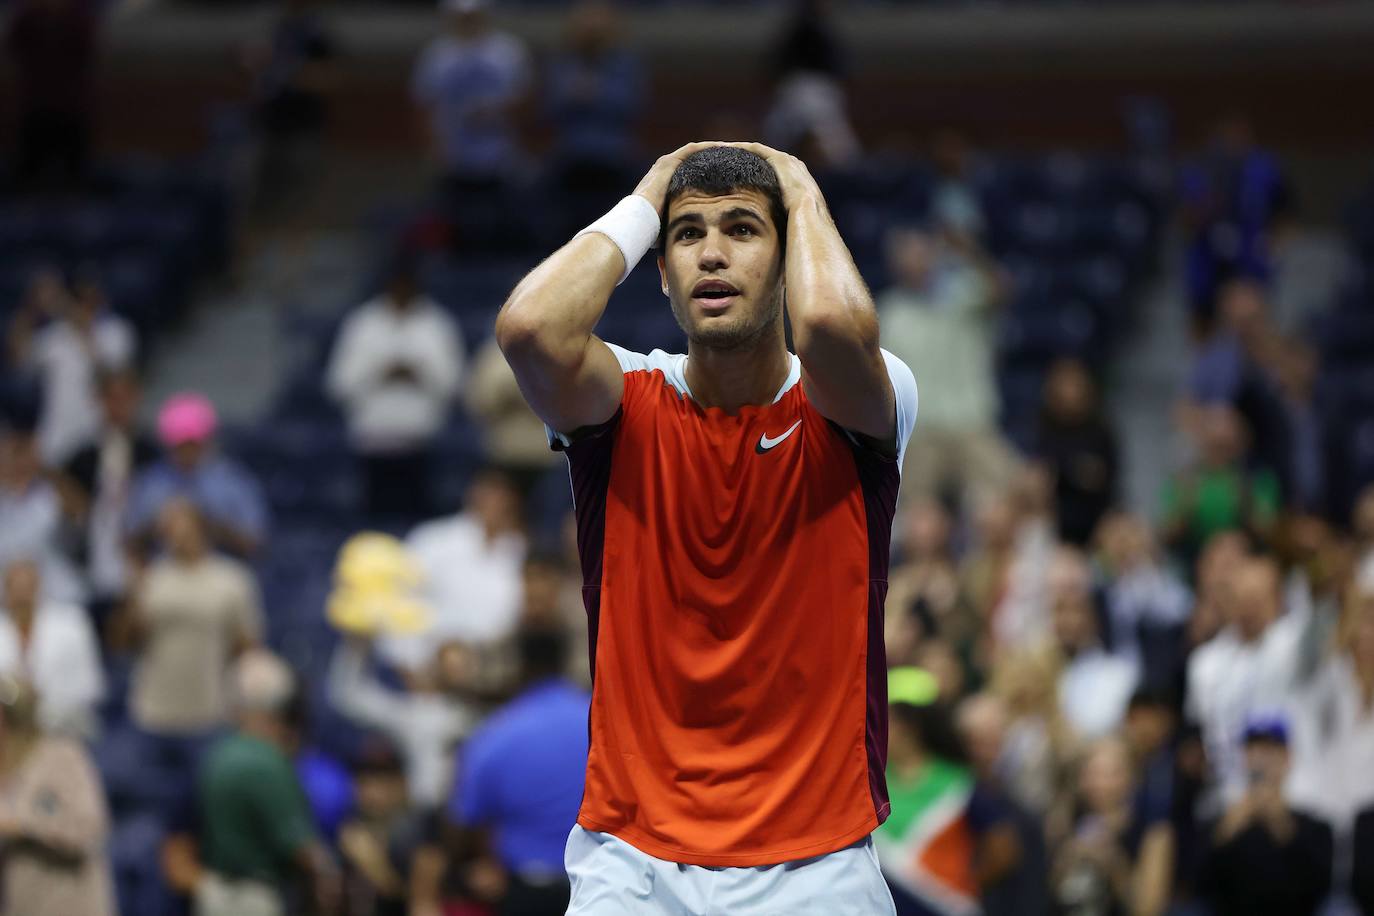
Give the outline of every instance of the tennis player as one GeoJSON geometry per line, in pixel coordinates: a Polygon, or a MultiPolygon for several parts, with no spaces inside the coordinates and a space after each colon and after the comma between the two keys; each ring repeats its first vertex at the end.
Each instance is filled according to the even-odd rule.
{"type": "Polygon", "coordinates": [[[880,347],[875,307],[813,179],[799,159],[758,144],[695,143],[659,159],[634,192],[522,279],[501,311],[495,332],[524,393],[569,461],[576,511],[594,682],[585,795],[565,852],[572,889],[571,915],[889,914],[894,908],[869,837],[890,811],[884,779],[887,707],[883,623],[890,535],[902,457],[918,408],[911,370],[880,347]],[[592,334],[614,289],[657,242],[662,289],[687,339],[687,354],[634,353],[592,334]],[[795,353],[787,349],[783,317],[790,320],[795,353]]]}

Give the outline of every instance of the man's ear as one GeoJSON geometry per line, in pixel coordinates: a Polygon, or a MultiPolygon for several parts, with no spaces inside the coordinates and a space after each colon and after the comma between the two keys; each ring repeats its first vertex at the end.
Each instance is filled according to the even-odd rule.
{"type": "Polygon", "coordinates": [[[666,272],[666,265],[664,256],[661,254],[657,256],[657,265],[660,273],[661,287],[662,291],[665,296],[669,296],[669,287],[666,272]]]}

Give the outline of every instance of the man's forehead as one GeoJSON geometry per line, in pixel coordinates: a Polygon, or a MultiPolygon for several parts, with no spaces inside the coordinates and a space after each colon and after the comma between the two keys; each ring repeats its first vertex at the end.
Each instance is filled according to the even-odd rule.
{"type": "Polygon", "coordinates": [[[741,189],[721,195],[711,195],[689,189],[674,199],[670,205],[667,216],[669,220],[688,212],[701,213],[707,220],[714,215],[738,208],[745,208],[753,210],[766,219],[770,210],[768,198],[761,192],[750,189],[741,189]]]}

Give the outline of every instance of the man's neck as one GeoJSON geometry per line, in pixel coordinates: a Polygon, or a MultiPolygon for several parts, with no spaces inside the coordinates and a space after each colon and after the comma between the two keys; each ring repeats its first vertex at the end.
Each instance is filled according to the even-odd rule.
{"type": "Polygon", "coordinates": [[[791,372],[791,358],[779,327],[777,335],[768,334],[754,346],[736,350],[723,350],[690,344],[685,374],[693,399],[702,406],[720,408],[731,414],[748,405],[760,406],[772,403],[791,372]]]}

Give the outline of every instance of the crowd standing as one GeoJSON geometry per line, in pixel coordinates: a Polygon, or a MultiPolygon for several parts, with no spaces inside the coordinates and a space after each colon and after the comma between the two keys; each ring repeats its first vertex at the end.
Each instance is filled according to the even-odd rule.
{"type": "MultiPolygon", "coordinates": [[[[308,684],[272,650],[257,570],[273,550],[274,524],[262,483],[222,445],[215,404],[195,391],[168,397],[144,429],[134,328],[110,309],[94,272],[37,271],[5,336],[10,370],[31,380],[39,396],[10,410],[0,440],[0,836],[4,914],[114,913],[118,896],[203,915],[561,914],[569,893],[561,853],[582,793],[590,677],[576,550],[529,514],[530,496],[562,472],[493,343],[469,348],[459,324],[423,293],[415,251],[392,261],[382,291],[347,314],[321,381],[340,407],[361,474],[358,519],[401,532],[433,617],[420,632],[340,636],[323,685],[308,684]],[[112,880],[111,808],[130,804],[155,812],[157,893],[129,898],[112,880]],[[460,404],[482,428],[488,465],[469,480],[461,506],[437,505],[435,442],[460,404]],[[348,748],[318,746],[320,720],[349,722],[348,748]],[[128,717],[115,749],[103,731],[117,716],[128,717]]],[[[1147,518],[1126,506],[1124,455],[1104,399],[1102,366],[1067,353],[1049,363],[1028,441],[1006,434],[998,378],[1000,321],[1015,281],[991,252],[963,138],[937,138],[932,208],[885,236],[885,286],[875,291],[886,346],[913,367],[923,397],[904,476],[886,610],[892,815],[877,833],[877,849],[902,913],[1104,916],[1374,913],[1374,481],[1348,506],[1329,474],[1329,441],[1314,394],[1319,350],[1282,316],[1271,282],[1292,198],[1281,164],[1234,118],[1178,182],[1195,345],[1176,427],[1189,447],[1147,518]]],[[[494,25],[484,0],[444,0],[441,30],[415,63],[412,95],[442,177],[439,196],[460,247],[477,231],[520,233],[488,208],[516,191],[529,163],[519,124],[534,98],[556,135],[548,183],[567,192],[571,230],[626,187],[645,84],[609,5],[580,4],[540,86],[530,49],[494,25]]],[[[828,30],[824,3],[803,3],[777,50],[769,130],[828,170],[861,168],[862,148],[845,112],[844,59],[828,30]]],[[[310,3],[295,2],[254,70],[272,182],[315,155],[337,51],[310,3]]],[[[19,162],[38,181],[37,155],[71,172],[86,168],[84,70],[63,95],[32,95],[19,162]]],[[[64,39],[86,49],[86,21],[66,11],[64,39]]],[[[10,35],[39,27],[40,14],[26,11],[10,35]]]]}

